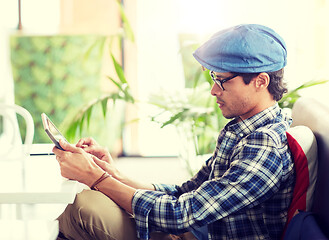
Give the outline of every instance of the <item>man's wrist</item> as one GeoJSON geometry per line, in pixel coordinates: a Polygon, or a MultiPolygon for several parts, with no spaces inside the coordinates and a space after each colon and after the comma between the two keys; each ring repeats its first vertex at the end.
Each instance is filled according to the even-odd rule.
{"type": "Polygon", "coordinates": [[[105,171],[99,168],[95,171],[88,172],[90,173],[87,175],[87,179],[85,180],[88,180],[84,183],[89,187],[90,187],[103,175],[105,171]]]}
{"type": "Polygon", "coordinates": [[[116,169],[113,173],[112,177],[113,175],[113,179],[114,178],[120,182],[121,182],[125,183],[127,178],[126,176],[122,174],[119,170],[116,169]]]}
{"type": "Polygon", "coordinates": [[[98,187],[98,183],[99,184],[104,180],[107,178],[111,177],[111,175],[109,173],[105,172],[100,176],[102,177],[100,177],[89,187],[93,190],[99,191],[98,187]]]}

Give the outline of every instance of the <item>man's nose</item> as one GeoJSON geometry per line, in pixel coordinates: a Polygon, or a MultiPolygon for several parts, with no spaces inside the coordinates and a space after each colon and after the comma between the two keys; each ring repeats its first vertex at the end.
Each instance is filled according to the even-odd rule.
{"type": "Polygon", "coordinates": [[[217,96],[221,95],[222,91],[223,90],[219,87],[221,86],[219,86],[215,83],[214,83],[211,89],[211,95],[216,96],[217,96]]]}

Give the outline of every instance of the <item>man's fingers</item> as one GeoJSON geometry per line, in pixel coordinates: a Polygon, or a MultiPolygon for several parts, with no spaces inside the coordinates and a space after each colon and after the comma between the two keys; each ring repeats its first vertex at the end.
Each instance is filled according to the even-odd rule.
{"type": "Polygon", "coordinates": [[[62,148],[66,151],[68,151],[74,153],[79,153],[80,151],[80,149],[71,144],[70,144],[67,142],[61,139],[60,138],[59,142],[62,148]]]}
{"type": "Polygon", "coordinates": [[[76,145],[76,147],[81,147],[90,145],[90,140],[87,138],[84,138],[80,139],[76,145]]]}
{"type": "Polygon", "coordinates": [[[93,138],[89,137],[85,138],[80,139],[76,145],[76,147],[83,147],[90,146],[96,144],[95,140],[93,138]]]}
{"type": "Polygon", "coordinates": [[[92,156],[93,159],[96,164],[105,171],[108,171],[107,167],[106,162],[103,161],[94,156],[92,156]]]}

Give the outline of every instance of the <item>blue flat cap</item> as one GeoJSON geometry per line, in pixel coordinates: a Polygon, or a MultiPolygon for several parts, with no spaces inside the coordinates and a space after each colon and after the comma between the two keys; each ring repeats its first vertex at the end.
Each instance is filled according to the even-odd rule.
{"type": "Polygon", "coordinates": [[[274,31],[268,27],[256,24],[243,24],[220,31],[215,34],[206,42],[195,51],[193,55],[198,62],[207,69],[217,72],[233,72],[246,73],[273,72],[282,69],[287,64],[287,52],[284,40],[274,31]]]}

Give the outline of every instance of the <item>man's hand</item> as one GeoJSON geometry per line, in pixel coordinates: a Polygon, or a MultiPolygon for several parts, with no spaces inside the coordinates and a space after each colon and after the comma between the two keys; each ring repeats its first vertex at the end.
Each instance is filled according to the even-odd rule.
{"type": "Polygon", "coordinates": [[[114,162],[110,154],[107,149],[101,146],[92,138],[88,137],[89,138],[84,138],[80,139],[76,145],[76,147],[83,149],[86,152],[90,154],[95,163],[105,171],[112,175],[115,178],[121,181],[123,177],[115,166],[114,162]]]}
{"type": "Polygon", "coordinates": [[[54,147],[53,151],[56,155],[56,159],[59,161],[62,173],[62,176],[80,181],[90,186],[102,175],[104,171],[108,172],[115,179],[124,184],[137,189],[137,188],[150,190],[154,190],[154,186],[152,184],[148,184],[140,183],[136,181],[131,179],[120,172],[116,167],[108,151],[104,148],[99,145],[96,141],[91,138],[84,138],[80,140],[75,146],[60,140],[60,144],[65,151],[62,151],[55,147],[54,147]],[[96,171],[93,168],[98,168],[98,174],[96,174],[98,177],[89,176],[85,177],[86,172],[96,171]],[[88,180],[92,178],[94,181],[88,184],[87,181],[88,180]]]}
{"type": "Polygon", "coordinates": [[[53,151],[56,156],[56,158],[59,163],[61,171],[61,175],[69,179],[76,180],[89,186],[90,186],[105,172],[102,168],[96,164],[91,155],[86,152],[82,149],[68,143],[60,139],[60,144],[64,151],[61,150],[56,147],[53,148],[53,151]]]}
{"type": "Polygon", "coordinates": [[[101,146],[92,138],[88,137],[89,138],[84,138],[80,139],[76,145],[76,147],[81,148],[88,153],[89,153],[95,156],[101,160],[111,164],[113,163],[113,161],[107,149],[101,146]]]}
{"type": "MultiPolygon", "coordinates": [[[[91,152],[99,152],[94,150],[99,148],[88,148],[88,146],[83,148],[72,145],[60,139],[60,144],[64,151],[61,150],[56,147],[52,148],[55,154],[60,166],[62,176],[71,179],[76,180],[80,182],[85,184],[90,187],[103,175],[104,171],[98,164],[105,166],[111,167],[111,164],[103,160],[98,159],[96,156],[91,154],[91,152]],[[88,149],[89,153],[83,149],[88,149]]],[[[110,198],[120,206],[130,213],[132,213],[132,199],[135,193],[136,189],[125,184],[111,177],[105,179],[97,185],[99,190],[110,198]]],[[[79,143],[86,143],[86,141],[82,141],[79,143]]],[[[94,146],[96,145],[90,144],[94,146]]]]}

